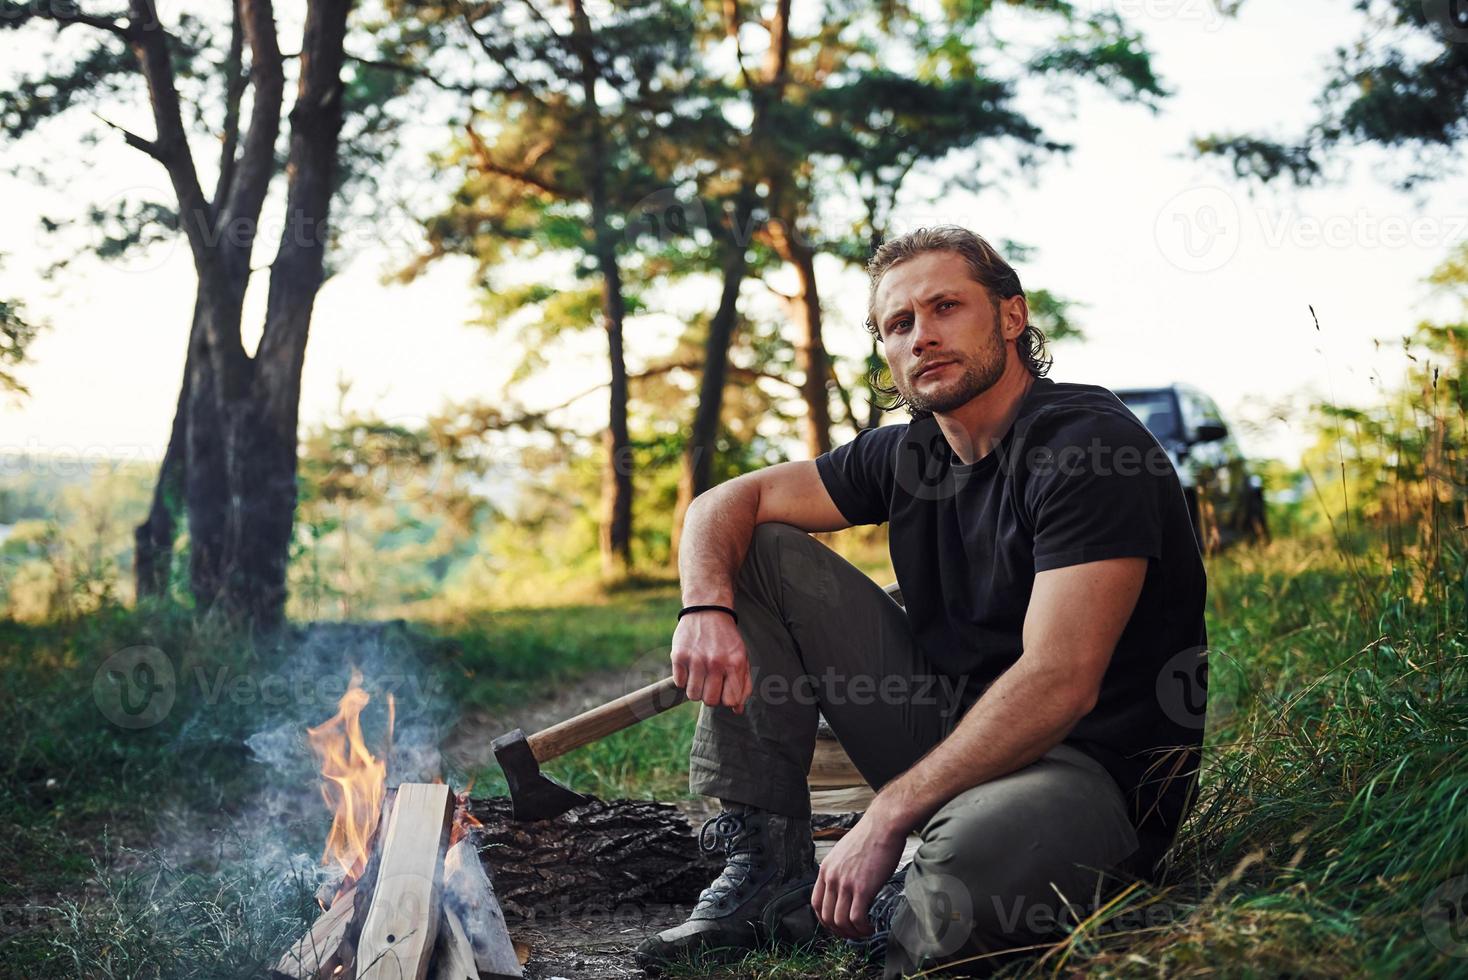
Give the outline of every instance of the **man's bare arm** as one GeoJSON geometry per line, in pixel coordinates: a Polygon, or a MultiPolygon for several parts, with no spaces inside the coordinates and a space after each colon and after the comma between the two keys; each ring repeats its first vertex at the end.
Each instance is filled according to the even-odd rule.
{"type": "MultiPolygon", "coordinates": [[[[733,606],[734,582],[758,523],[785,522],[807,531],[832,531],[850,526],[830,497],[813,461],[788,462],[744,475],[713,488],[696,498],[686,513],[679,558],[683,605],[715,604],[733,606]]],[[[674,679],[691,698],[712,706],[723,704],[740,712],[752,689],[745,647],[732,619],[719,611],[685,615],[674,632],[671,656],[674,679]]]]}
{"type": "Polygon", "coordinates": [[[684,605],[704,603],[732,604],[733,579],[742,563],[755,527],[760,523],[783,522],[808,531],[832,531],[850,526],[830,497],[813,461],[788,462],[744,475],[714,487],[695,499],[686,514],[679,560],[684,605]]]}
{"type": "Polygon", "coordinates": [[[951,734],[903,774],[883,787],[856,828],[841,841],[824,863],[811,901],[823,923],[839,935],[854,938],[870,932],[866,913],[877,888],[892,870],[906,835],[962,791],[1027,766],[1058,744],[1095,705],[1104,672],[1141,591],[1147,567],[1146,558],[1119,558],[1037,573],[1024,625],[1022,657],[991,685],[951,734]]]}

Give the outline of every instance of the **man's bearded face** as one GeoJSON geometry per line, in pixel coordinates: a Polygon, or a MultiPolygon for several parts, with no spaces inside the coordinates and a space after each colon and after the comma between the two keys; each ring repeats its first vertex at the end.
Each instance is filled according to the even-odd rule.
{"type": "Polygon", "coordinates": [[[880,281],[876,298],[877,324],[897,391],[913,408],[934,413],[952,412],[992,387],[1004,373],[1007,352],[1001,326],[999,304],[971,275],[965,259],[955,252],[928,252],[891,267],[880,281]]]}

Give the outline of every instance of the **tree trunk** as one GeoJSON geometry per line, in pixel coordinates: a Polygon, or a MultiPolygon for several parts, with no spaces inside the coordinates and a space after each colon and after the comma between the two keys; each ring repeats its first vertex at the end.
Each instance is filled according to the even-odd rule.
{"type": "MultiPolygon", "coordinates": [[[[747,270],[746,252],[753,235],[751,225],[759,183],[769,183],[768,140],[770,106],[782,102],[789,60],[791,0],[776,0],[773,16],[766,22],[770,36],[761,81],[751,92],[753,115],[745,156],[745,169],[736,198],[723,265],[723,291],[705,343],[705,363],[693,426],[684,451],[672,531],[671,562],[676,568],[686,513],[694,498],[710,486],[716,439],[722,415],[722,397],[728,369],[728,352],[737,321],[739,292],[747,270]]],[[[740,4],[725,3],[729,37],[737,37],[742,26],[740,4]]]]}
{"type": "Polygon", "coordinates": [[[814,268],[815,250],[801,238],[793,220],[783,219],[771,223],[771,235],[777,252],[783,260],[791,264],[797,273],[798,291],[791,307],[797,328],[796,345],[796,367],[804,374],[800,388],[806,407],[802,428],[808,458],[813,459],[831,450],[831,423],[828,381],[830,370],[829,357],[823,343],[821,306],[814,268]]]}
{"type": "Polygon", "coordinates": [[[215,390],[215,373],[208,352],[208,341],[201,329],[189,378],[185,442],[184,496],[189,536],[189,583],[196,611],[207,614],[225,593],[229,553],[227,537],[229,486],[225,471],[225,428],[215,390]]]}
{"type": "Polygon", "coordinates": [[[287,570],[297,497],[298,414],[302,369],[314,301],[323,281],[330,201],[336,187],[339,136],[343,120],[343,45],[350,0],[316,0],[308,5],[301,52],[299,91],[292,111],[285,226],[270,272],[265,328],[253,363],[248,393],[230,420],[236,429],[234,465],[230,466],[233,497],[239,502],[239,534],[234,542],[238,573],[230,603],[234,611],[261,628],[272,629],[284,621],[287,570]]]}
{"type": "Polygon", "coordinates": [[[134,579],[136,600],[162,597],[167,593],[171,570],[177,519],[182,512],[182,496],[185,461],[187,391],[186,387],[181,391],[168,446],[159,468],[159,472],[147,518],[135,528],[134,579]]]}
{"type": "MultiPolygon", "coordinates": [[[[337,144],[342,120],[341,68],[348,0],[319,0],[308,5],[300,59],[300,84],[291,117],[285,226],[270,271],[264,329],[255,357],[248,357],[239,342],[251,240],[227,243],[201,265],[201,287],[206,293],[203,352],[190,389],[187,492],[191,541],[191,578],[197,607],[218,609],[232,622],[271,631],[284,621],[287,564],[296,503],[297,431],[301,374],[311,313],[322,279],[330,198],[335,189],[337,144]]],[[[269,177],[248,141],[237,172],[235,207],[256,213],[269,177]]],[[[269,19],[263,14],[253,27],[252,42],[259,43],[269,19]]],[[[272,130],[268,116],[261,108],[265,132],[272,130]]]]}
{"type": "Polygon", "coordinates": [[[671,539],[671,562],[676,567],[686,512],[695,497],[711,486],[711,474],[722,411],[722,398],[728,372],[728,354],[738,316],[738,297],[747,269],[748,228],[754,197],[752,182],[746,182],[737,199],[723,262],[723,287],[719,305],[711,321],[705,342],[704,363],[694,420],[683,454],[671,539]]]}
{"type": "MultiPolygon", "coordinates": [[[[255,357],[246,354],[241,338],[242,311],[262,205],[279,167],[276,154],[284,94],[284,74],[272,4],[267,0],[237,0],[226,74],[226,110],[220,174],[213,202],[204,196],[186,136],[175,76],[176,44],[147,0],[128,0],[128,37],[146,82],[157,134],[155,140],[128,139],[167,169],[199,279],[187,367],[170,447],[155,499],[167,502],[170,477],[180,465],[190,539],[190,586],[199,612],[220,611],[237,623],[272,629],[284,619],[287,567],[296,500],[297,430],[301,373],[311,312],[322,281],[329,203],[337,185],[336,165],[343,109],[343,43],[351,0],[308,0],[299,57],[299,85],[291,116],[285,227],[271,268],[264,329],[255,357]],[[240,57],[247,42],[249,53],[248,84],[252,91],[248,131],[239,142],[239,111],[246,83],[240,57]]],[[[166,520],[151,518],[139,532],[140,593],[157,585],[160,548],[172,539],[166,520]]]]}
{"type": "Polygon", "coordinates": [[[606,457],[603,481],[603,509],[601,539],[602,576],[613,579],[625,576],[631,567],[632,512],[633,494],[631,447],[628,420],[629,384],[623,349],[623,324],[625,311],[620,273],[607,221],[604,181],[600,167],[592,181],[598,256],[603,278],[603,306],[611,375],[609,390],[609,423],[606,435],[606,457]]]}
{"type": "Polygon", "coordinates": [[[603,281],[602,297],[611,371],[609,421],[605,441],[606,458],[603,478],[600,547],[603,577],[613,579],[625,576],[631,565],[632,509],[633,490],[630,440],[627,415],[628,383],[623,347],[624,300],[615,244],[609,225],[606,180],[607,162],[604,132],[595,89],[599,73],[592,47],[592,30],[582,0],[571,0],[573,42],[580,62],[583,105],[590,149],[587,167],[593,223],[594,248],[603,281]]]}
{"type": "Polygon", "coordinates": [[[160,468],[147,518],[135,530],[135,548],[134,569],[135,595],[138,600],[163,596],[168,590],[178,518],[184,513],[184,497],[187,455],[190,379],[197,362],[195,351],[201,335],[199,320],[200,308],[196,300],[179,394],[169,440],[160,468]]]}
{"type": "Polygon", "coordinates": [[[622,333],[620,323],[614,328],[609,318],[607,329],[612,375],[610,388],[609,425],[605,438],[606,463],[603,477],[602,522],[600,540],[603,576],[612,580],[624,576],[631,567],[632,508],[633,496],[631,449],[628,422],[628,381],[622,347],[622,333]]]}

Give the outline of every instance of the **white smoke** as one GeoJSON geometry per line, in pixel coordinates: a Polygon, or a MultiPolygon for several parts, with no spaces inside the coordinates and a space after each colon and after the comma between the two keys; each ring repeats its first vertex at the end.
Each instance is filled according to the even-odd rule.
{"type": "Polygon", "coordinates": [[[331,818],[321,793],[320,765],[307,740],[305,728],[321,724],[337,712],[337,703],[356,667],[371,698],[362,720],[369,748],[378,754],[385,748],[388,693],[393,695],[395,721],[389,763],[388,786],[410,781],[428,782],[443,776],[439,745],[450,714],[438,686],[434,665],[422,657],[413,638],[399,621],[386,623],[315,623],[292,629],[260,666],[223,675],[202,672],[183,681],[198,683],[207,707],[183,729],[182,738],[239,753],[255,776],[256,791],[247,798],[227,802],[228,817],[207,828],[198,826],[197,814],[162,813],[160,848],[174,861],[192,865],[249,862],[264,878],[304,882],[308,887],[330,892],[341,876],[340,868],[320,862],[331,818]],[[250,730],[231,747],[222,743],[221,729],[250,730]]]}

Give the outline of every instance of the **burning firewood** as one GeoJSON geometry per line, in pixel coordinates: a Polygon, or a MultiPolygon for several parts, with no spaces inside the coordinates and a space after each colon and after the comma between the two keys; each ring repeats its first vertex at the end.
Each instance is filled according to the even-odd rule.
{"type": "Polygon", "coordinates": [[[476,833],[461,840],[449,849],[444,862],[444,892],[445,908],[451,917],[462,924],[470,940],[473,961],[483,979],[520,976],[520,965],[513,946],[497,939],[508,934],[503,913],[495,892],[479,856],[476,833]]]}
{"type": "Polygon", "coordinates": [[[448,787],[442,784],[405,784],[399,788],[386,834],[381,838],[381,858],[369,908],[355,949],[356,980],[380,977],[425,979],[440,923],[443,857],[447,844],[454,803],[448,787]]]}
{"type": "Polygon", "coordinates": [[[274,969],[272,976],[299,980],[320,976],[330,976],[340,962],[339,948],[350,924],[355,895],[353,888],[337,897],[330,908],[319,918],[306,935],[284,954],[274,969]]]}
{"type": "MultiPolygon", "coordinates": [[[[405,783],[392,792],[386,788],[386,763],[366,748],[359,717],[369,700],[356,672],[334,718],[308,731],[313,747],[322,759],[323,795],[334,817],[323,862],[339,866],[345,874],[341,889],[309,932],[281,957],[271,974],[275,980],[426,980],[431,970],[436,980],[472,980],[521,977],[522,971],[489,884],[470,844],[464,844],[481,881],[465,873],[462,855],[452,862],[454,907],[444,907],[446,853],[475,822],[445,784],[405,783]],[[475,912],[466,922],[461,916],[464,911],[475,912]],[[456,896],[467,889],[468,899],[456,896]]],[[[391,742],[392,703],[390,698],[387,741],[391,742]]]]}
{"type": "Polygon", "coordinates": [[[482,980],[473,956],[472,945],[458,917],[449,908],[444,908],[438,934],[438,943],[434,959],[434,980],[482,980]]]}
{"type": "Polygon", "coordinates": [[[373,849],[363,873],[350,890],[341,894],[306,935],[282,957],[271,976],[277,980],[369,980],[410,978],[424,980],[431,972],[436,980],[499,980],[523,975],[488,878],[478,862],[474,846],[467,838],[451,849],[447,846],[456,811],[455,798],[446,785],[404,783],[391,798],[385,831],[374,839],[373,849]]]}

